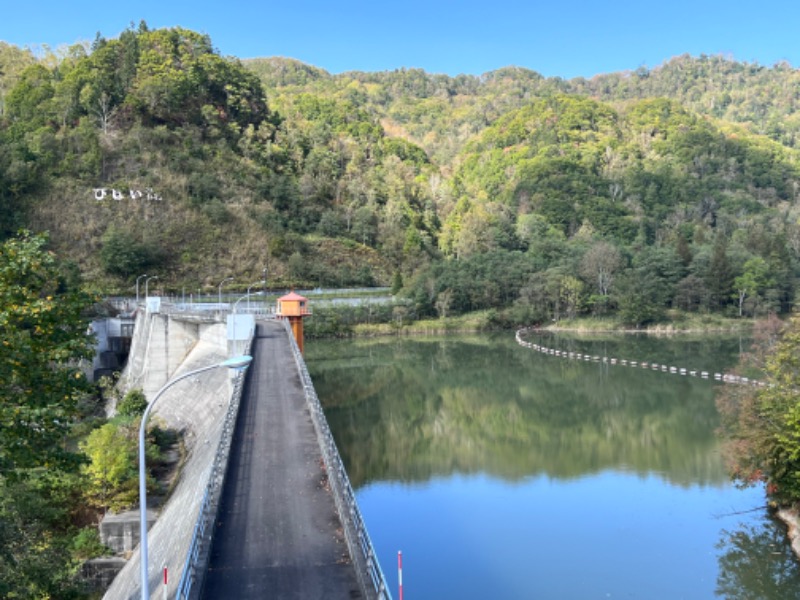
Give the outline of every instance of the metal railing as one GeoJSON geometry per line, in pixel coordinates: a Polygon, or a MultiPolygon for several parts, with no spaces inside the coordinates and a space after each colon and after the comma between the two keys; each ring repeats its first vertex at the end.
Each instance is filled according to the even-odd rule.
{"type": "Polygon", "coordinates": [[[329,427],[304,360],[293,335],[288,321],[283,321],[301,379],[307,402],[323,455],[328,478],[343,528],[350,555],[355,567],[361,588],[368,598],[374,598],[378,600],[391,600],[392,597],[356,501],[355,495],[329,427]]]}
{"type": "MultiPolygon", "coordinates": [[[[175,596],[176,600],[198,599],[201,591],[203,580],[208,563],[213,532],[213,524],[217,517],[218,508],[227,471],[229,456],[241,398],[246,371],[240,371],[236,376],[234,387],[223,424],[219,442],[212,466],[185,563],[175,596]]],[[[252,336],[246,346],[252,351],[252,336]]]]}
{"type": "MultiPolygon", "coordinates": [[[[232,313],[233,303],[225,302],[220,303],[216,302],[198,303],[178,303],[162,302],[160,306],[160,312],[164,314],[203,317],[210,320],[214,319],[216,315],[232,313]]],[[[275,316],[275,307],[271,306],[257,305],[255,303],[248,307],[246,305],[237,307],[236,313],[241,314],[251,314],[263,318],[270,318],[275,316]]]]}

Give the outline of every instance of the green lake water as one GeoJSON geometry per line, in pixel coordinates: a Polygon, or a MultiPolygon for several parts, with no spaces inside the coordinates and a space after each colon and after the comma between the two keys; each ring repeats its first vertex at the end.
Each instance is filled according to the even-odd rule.
{"type": "MultiPolygon", "coordinates": [[[[402,550],[405,599],[589,599],[593,598],[702,599],[712,598],[781,599],[800,598],[800,569],[788,546],[782,526],[768,517],[762,489],[736,489],[728,480],[715,436],[718,418],[714,403],[715,382],[686,376],[548,357],[516,344],[513,334],[308,341],[305,357],[392,592],[397,599],[397,552],[402,550]]],[[[565,350],[716,372],[730,367],[747,344],[738,338],[689,339],[616,336],[585,338],[551,335],[536,342],[565,350]]]]}

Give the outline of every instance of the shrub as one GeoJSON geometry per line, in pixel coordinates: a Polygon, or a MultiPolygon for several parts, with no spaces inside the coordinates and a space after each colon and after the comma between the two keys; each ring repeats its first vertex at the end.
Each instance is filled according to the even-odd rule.
{"type": "Polygon", "coordinates": [[[142,390],[135,389],[128,392],[119,403],[117,407],[117,414],[124,417],[137,417],[142,416],[148,405],[147,399],[142,390]]]}
{"type": "Polygon", "coordinates": [[[76,559],[83,560],[87,560],[112,554],[110,549],[101,543],[98,531],[96,527],[87,527],[80,530],[73,540],[72,547],[73,555],[76,559]]]}
{"type": "Polygon", "coordinates": [[[106,233],[102,239],[103,246],[100,252],[100,259],[103,267],[108,273],[124,277],[143,272],[156,262],[156,253],[147,245],[137,239],[132,234],[112,227],[106,233]]]}

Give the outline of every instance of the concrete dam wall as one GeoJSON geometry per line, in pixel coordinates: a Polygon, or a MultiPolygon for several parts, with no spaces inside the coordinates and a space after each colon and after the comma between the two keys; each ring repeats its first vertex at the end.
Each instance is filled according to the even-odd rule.
{"type": "MultiPolygon", "coordinates": [[[[154,409],[152,419],[158,419],[167,427],[181,431],[186,449],[186,459],[169,500],[159,511],[158,518],[149,533],[150,589],[162,594],[162,566],[167,566],[169,574],[168,595],[174,597],[188,551],[215,454],[221,437],[225,414],[234,389],[234,373],[227,369],[214,369],[182,381],[165,392],[154,409]]],[[[188,317],[184,318],[140,311],[137,317],[128,363],[120,381],[125,389],[141,388],[150,401],[170,378],[229,358],[225,324],[188,317]]],[[[134,599],[140,596],[140,570],[138,548],[107,590],[104,598],[109,600],[134,599]]]]}

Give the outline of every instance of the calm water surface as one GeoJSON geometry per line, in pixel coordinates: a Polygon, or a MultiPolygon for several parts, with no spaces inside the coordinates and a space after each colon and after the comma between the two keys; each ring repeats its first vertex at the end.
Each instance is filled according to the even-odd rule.
{"type": "MultiPolygon", "coordinates": [[[[738,490],[729,483],[713,431],[718,425],[713,382],[663,373],[571,361],[542,355],[516,345],[512,333],[489,336],[308,342],[306,359],[384,570],[397,599],[397,550],[403,550],[404,597],[409,600],[458,598],[543,599],[637,598],[648,599],[800,599],[800,569],[785,541],[784,530],[766,515],[762,489],[738,490]]],[[[633,337],[581,338],[561,336],[540,341],[557,348],[718,372],[733,364],[744,343],[737,339],[669,340],[633,337]]]]}

